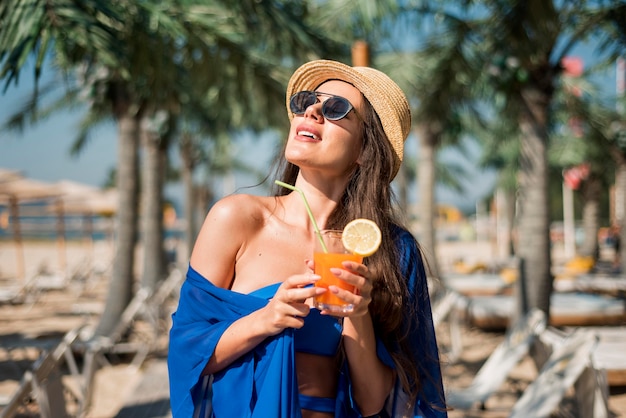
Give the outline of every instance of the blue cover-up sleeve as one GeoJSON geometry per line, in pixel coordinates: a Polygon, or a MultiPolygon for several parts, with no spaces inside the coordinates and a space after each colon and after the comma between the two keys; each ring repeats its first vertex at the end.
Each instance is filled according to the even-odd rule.
{"type": "Polygon", "coordinates": [[[409,335],[410,344],[414,351],[414,358],[418,366],[421,382],[421,389],[414,410],[415,417],[436,418],[447,417],[438,349],[433,321],[424,263],[416,241],[408,231],[398,228],[397,242],[400,258],[401,269],[404,277],[408,280],[409,298],[409,308],[405,312],[414,318],[408,318],[403,322],[410,324],[409,335]]]}
{"type": "Polygon", "coordinates": [[[194,285],[193,280],[189,280],[189,275],[196,273],[190,270],[180,292],[179,306],[172,317],[173,325],[170,334],[168,356],[168,364],[170,383],[170,400],[174,416],[184,416],[191,417],[193,413],[194,401],[192,397],[195,387],[200,381],[201,374],[213,353],[216,345],[224,331],[236,320],[236,316],[232,314],[230,319],[206,316],[201,310],[205,304],[203,300],[205,296],[201,287],[194,285]]]}
{"type": "Polygon", "coordinates": [[[173,323],[170,333],[168,364],[170,391],[170,401],[173,417],[193,417],[195,411],[206,407],[205,403],[209,402],[214,414],[218,416],[259,417],[267,416],[280,417],[294,417],[300,414],[297,399],[297,383],[295,378],[293,348],[293,332],[285,332],[266,339],[254,349],[240,357],[226,369],[213,375],[211,391],[204,390],[202,373],[224,331],[235,321],[268,304],[266,299],[241,294],[216,287],[190,267],[180,293],[179,305],[173,316],[173,323]],[[238,401],[233,403],[231,397],[235,389],[238,401]]]}

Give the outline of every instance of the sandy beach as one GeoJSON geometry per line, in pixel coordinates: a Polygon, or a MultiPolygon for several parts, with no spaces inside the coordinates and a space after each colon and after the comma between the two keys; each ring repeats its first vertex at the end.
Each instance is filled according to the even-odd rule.
{"type": "MultiPolygon", "coordinates": [[[[0,399],[7,400],[19,385],[19,379],[37,357],[47,342],[58,341],[64,333],[81,324],[95,324],[103,306],[108,284],[107,269],[110,265],[112,250],[110,243],[102,241],[94,243],[93,247],[82,242],[67,242],[64,250],[68,271],[77,271],[88,266],[95,274],[85,278],[64,283],[60,288],[41,291],[30,299],[18,304],[2,303],[0,308],[0,399]]],[[[151,373],[160,373],[160,393],[151,388],[151,400],[165,402],[167,394],[162,392],[167,383],[164,365],[167,337],[162,334],[158,346],[137,369],[129,365],[129,358],[122,356],[109,358],[110,364],[100,368],[96,375],[93,404],[87,417],[106,418],[128,416],[128,405],[136,404],[146,391],[142,386],[151,373]]],[[[443,382],[447,388],[461,388],[467,386],[480,367],[504,337],[503,330],[484,330],[464,323],[461,329],[462,348],[460,358],[451,360],[449,350],[451,346],[449,324],[445,320],[437,329],[442,355],[443,382]]],[[[471,417],[485,417],[492,418],[507,417],[526,386],[536,378],[537,372],[530,358],[525,358],[511,373],[501,388],[488,399],[483,410],[476,408],[468,412],[450,411],[450,418],[471,417]]],[[[47,270],[52,275],[59,264],[59,247],[53,242],[26,242],[24,248],[27,270],[33,273],[37,269],[47,270]]],[[[447,243],[440,250],[445,254],[443,266],[447,270],[458,258],[489,261],[493,247],[489,244],[447,243]]],[[[18,284],[15,278],[15,246],[10,242],[1,242],[0,247],[0,290],[18,284]]],[[[626,417],[626,387],[611,387],[609,402],[611,417],[626,417]]],[[[573,391],[571,389],[554,417],[576,417],[573,391]]],[[[36,416],[36,406],[32,406],[31,412],[19,416],[36,416]]],[[[68,402],[70,412],[74,406],[68,402]]]]}

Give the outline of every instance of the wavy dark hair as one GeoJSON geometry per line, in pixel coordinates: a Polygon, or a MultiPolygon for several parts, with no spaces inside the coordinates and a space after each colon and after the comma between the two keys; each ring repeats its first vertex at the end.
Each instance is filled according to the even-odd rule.
{"type": "MultiPolygon", "coordinates": [[[[381,246],[376,253],[364,261],[374,278],[371,304],[369,308],[376,334],[386,346],[396,364],[396,370],[404,390],[414,402],[421,387],[418,366],[419,362],[409,348],[406,331],[413,326],[402,323],[404,317],[416,321],[418,315],[406,312],[409,296],[406,280],[403,276],[399,266],[399,255],[395,243],[393,234],[394,226],[401,226],[400,218],[396,212],[395,198],[391,185],[395,157],[393,149],[385,134],[378,116],[369,102],[362,95],[364,105],[360,115],[364,122],[361,161],[354,171],[344,193],[327,222],[325,229],[342,229],[350,221],[357,218],[369,218],[381,226],[382,238],[381,246]]],[[[290,184],[294,184],[299,171],[298,167],[284,159],[284,151],[278,158],[276,169],[277,178],[290,184]]],[[[275,187],[274,196],[286,195],[290,191],[283,188],[275,187]]]]}

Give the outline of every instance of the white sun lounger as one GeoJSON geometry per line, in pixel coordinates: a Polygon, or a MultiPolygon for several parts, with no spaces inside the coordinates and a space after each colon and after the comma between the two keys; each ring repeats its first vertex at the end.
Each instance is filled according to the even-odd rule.
{"type": "Polygon", "coordinates": [[[152,294],[147,288],[141,288],[135,295],[123,313],[119,323],[108,336],[90,336],[80,344],[75,344],[76,348],[84,351],[83,379],[84,384],[80,409],[80,415],[89,412],[95,387],[94,378],[99,366],[109,364],[104,355],[112,353],[135,353],[130,366],[138,369],[149,354],[154,349],[157,342],[157,334],[163,331],[158,329],[161,325],[161,316],[164,304],[168,297],[178,290],[184,277],[181,271],[175,267],[170,273],[167,279],[160,283],[156,291],[152,294]],[[151,329],[148,335],[135,342],[122,342],[123,336],[131,327],[134,321],[140,318],[148,322],[151,329]]]}
{"type": "Polygon", "coordinates": [[[484,406],[487,399],[500,387],[514,367],[527,355],[534,338],[546,328],[546,320],[545,315],[541,310],[533,309],[518,320],[516,324],[507,331],[505,338],[497,347],[480,369],[470,385],[463,389],[450,389],[446,395],[448,404],[456,409],[468,410],[478,403],[484,406]]]}
{"type": "Polygon", "coordinates": [[[35,362],[30,370],[26,371],[17,389],[1,411],[0,418],[10,418],[16,416],[24,402],[31,397],[36,401],[42,418],[59,418],[68,416],[65,401],[64,388],[59,367],[66,360],[73,376],[78,377],[78,369],[70,348],[71,344],[78,338],[81,326],[67,332],[61,342],[51,350],[42,354],[39,359],[35,362]]]}
{"type": "MultiPolygon", "coordinates": [[[[591,364],[591,358],[592,352],[597,343],[597,337],[591,332],[579,328],[572,335],[567,337],[560,343],[555,346],[553,351],[540,371],[538,376],[526,389],[521,397],[515,404],[509,418],[548,418],[561,402],[566,391],[578,381],[583,373],[591,364]]],[[[604,415],[593,414],[584,416],[600,417],[604,415]]]]}

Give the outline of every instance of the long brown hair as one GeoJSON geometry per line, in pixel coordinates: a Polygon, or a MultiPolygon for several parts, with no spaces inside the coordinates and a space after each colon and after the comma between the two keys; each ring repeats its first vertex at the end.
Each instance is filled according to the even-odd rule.
{"type": "MultiPolygon", "coordinates": [[[[405,317],[415,321],[417,316],[407,312],[409,293],[406,280],[400,270],[399,256],[392,232],[395,225],[400,225],[399,218],[395,212],[395,198],[391,185],[394,163],[394,152],[384,132],[379,118],[370,103],[363,97],[364,105],[361,114],[364,123],[361,162],[353,173],[343,195],[326,223],[326,229],[342,229],[350,221],[357,218],[369,218],[381,226],[382,242],[378,251],[364,262],[374,277],[372,299],[369,309],[373,321],[376,334],[386,346],[396,364],[396,371],[405,392],[415,401],[420,388],[420,374],[417,367],[419,359],[415,359],[409,347],[406,330],[413,328],[402,323],[405,317]]],[[[294,184],[299,171],[298,167],[284,159],[284,151],[278,162],[277,168],[278,178],[290,184],[294,184]]],[[[278,196],[288,194],[289,190],[275,187],[274,194],[278,196]]]]}

